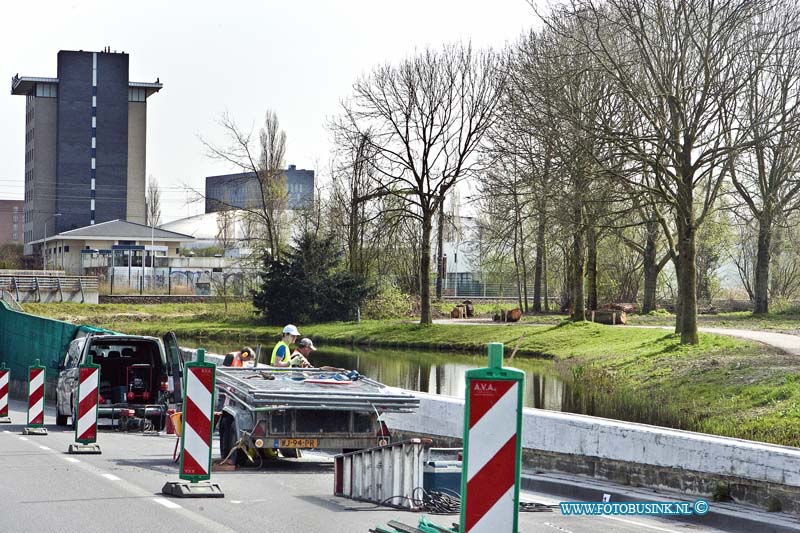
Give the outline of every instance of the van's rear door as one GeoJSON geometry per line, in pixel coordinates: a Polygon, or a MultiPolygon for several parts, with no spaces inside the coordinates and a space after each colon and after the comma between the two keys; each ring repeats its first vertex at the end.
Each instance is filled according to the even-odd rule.
{"type": "Polygon", "coordinates": [[[168,332],[163,338],[164,345],[167,359],[167,366],[170,372],[170,378],[173,382],[173,401],[177,403],[182,402],[183,395],[182,392],[182,380],[184,363],[182,354],[179,348],[176,336],[173,332],[168,332]]]}

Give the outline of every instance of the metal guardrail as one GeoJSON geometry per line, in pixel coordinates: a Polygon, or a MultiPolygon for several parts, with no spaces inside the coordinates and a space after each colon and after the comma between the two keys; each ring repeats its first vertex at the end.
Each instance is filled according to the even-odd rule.
{"type": "Polygon", "coordinates": [[[85,291],[97,292],[99,285],[97,277],[91,276],[54,276],[46,275],[42,276],[34,275],[0,275],[0,290],[9,292],[17,302],[21,300],[20,294],[26,295],[35,292],[37,302],[42,301],[41,294],[45,292],[58,292],[62,303],[64,300],[64,293],[81,293],[81,302],[85,301],[84,295],[85,291]]]}

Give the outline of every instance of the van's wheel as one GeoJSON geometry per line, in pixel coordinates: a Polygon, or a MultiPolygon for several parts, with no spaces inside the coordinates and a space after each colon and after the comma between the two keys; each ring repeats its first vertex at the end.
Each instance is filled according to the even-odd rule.
{"type": "Polygon", "coordinates": [[[58,409],[58,407],[57,406],[56,425],[59,426],[67,426],[68,424],[68,415],[62,415],[58,409]]]}
{"type": "MultiPolygon", "coordinates": [[[[236,445],[238,440],[235,421],[231,415],[224,415],[219,423],[220,447],[221,458],[225,459],[231,451],[236,445]]],[[[237,449],[230,455],[229,462],[235,465],[241,465],[244,459],[242,451],[237,449]]]]}

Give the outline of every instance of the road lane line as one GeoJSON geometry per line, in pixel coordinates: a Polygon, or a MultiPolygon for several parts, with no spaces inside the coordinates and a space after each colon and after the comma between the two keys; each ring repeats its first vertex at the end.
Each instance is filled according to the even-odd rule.
{"type": "Polygon", "coordinates": [[[22,436],[18,437],[20,441],[21,440],[24,441],[28,441],[29,439],[25,437],[20,437],[22,436]]]}
{"type": "Polygon", "coordinates": [[[38,447],[43,450],[48,451],[52,451],[52,449],[46,446],[40,445],[38,447]]]}
{"type": "Polygon", "coordinates": [[[181,506],[175,503],[164,498],[153,498],[153,502],[154,501],[167,508],[172,509],[179,509],[182,507],[181,506]]]}
{"type": "Polygon", "coordinates": [[[121,479],[121,478],[109,473],[103,473],[100,475],[105,478],[113,481],[117,481],[121,479]]]}
{"type": "Polygon", "coordinates": [[[64,457],[64,460],[74,463],[78,463],[81,461],[77,459],[70,457],[64,457]]]}
{"type": "Polygon", "coordinates": [[[625,519],[613,516],[603,515],[602,517],[609,520],[619,521],[624,523],[658,531],[673,533],[678,533],[677,529],[669,529],[652,525],[645,523],[632,520],[625,519]]]}
{"type": "Polygon", "coordinates": [[[4,429],[3,433],[10,434],[11,434],[11,431],[5,430],[4,429]]]}

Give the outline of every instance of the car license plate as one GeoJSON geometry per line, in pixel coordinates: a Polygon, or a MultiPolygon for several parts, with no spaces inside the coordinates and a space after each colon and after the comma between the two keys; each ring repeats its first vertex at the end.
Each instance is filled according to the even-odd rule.
{"type": "Polygon", "coordinates": [[[316,448],[318,445],[318,439],[304,438],[291,438],[287,439],[279,439],[278,447],[285,448],[316,448]]]}

